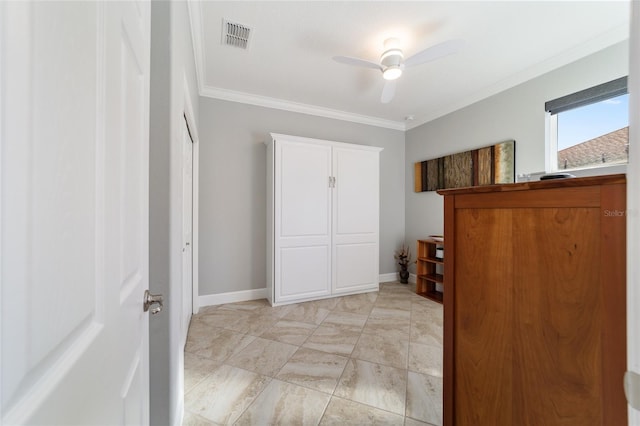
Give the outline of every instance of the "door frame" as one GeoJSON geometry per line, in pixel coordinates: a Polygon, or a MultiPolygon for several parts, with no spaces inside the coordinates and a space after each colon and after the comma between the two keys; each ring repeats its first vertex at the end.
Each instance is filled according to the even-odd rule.
{"type": "MultiPolygon", "coordinates": [[[[197,315],[199,308],[198,292],[199,284],[198,275],[199,241],[198,222],[199,200],[199,138],[193,106],[186,74],[183,72],[183,92],[182,111],[188,126],[192,141],[192,221],[192,313],[197,315]]],[[[180,137],[180,143],[183,143],[180,137]]]]}

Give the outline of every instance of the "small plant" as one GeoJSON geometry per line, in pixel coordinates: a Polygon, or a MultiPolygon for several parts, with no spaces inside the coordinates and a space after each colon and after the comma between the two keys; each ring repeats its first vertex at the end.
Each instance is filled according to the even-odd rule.
{"type": "Polygon", "coordinates": [[[411,262],[412,264],[410,248],[403,244],[401,248],[395,252],[394,257],[400,267],[399,275],[400,279],[400,283],[407,284],[409,276],[408,266],[411,262]]]}
{"type": "Polygon", "coordinates": [[[413,263],[411,259],[412,257],[411,252],[409,247],[403,244],[400,249],[395,251],[394,257],[399,265],[404,268],[408,267],[409,263],[413,263]]]}

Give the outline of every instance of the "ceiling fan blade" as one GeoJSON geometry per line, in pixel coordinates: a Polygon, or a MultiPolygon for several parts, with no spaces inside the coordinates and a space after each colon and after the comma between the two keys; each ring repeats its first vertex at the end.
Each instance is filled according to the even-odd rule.
{"type": "Polygon", "coordinates": [[[384,85],[381,97],[381,102],[385,104],[390,102],[393,98],[395,94],[397,80],[387,80],[384,85]]]}
{"type": "Polygon", "coordinates": [[[334,56],[333,59],[337,62],[349,65],[369,68],[381,70],[381,66],[377,63],[361,59],[351,57],[341,56],[334,56]]]}
{"type": "Polygon", "coordinates": [[[465,43],[464,40],[457,39],[455,40],[451,40],[435,45],[413,55],[405,60],[404,63],[405,67],[410,67],[418,65],[444,57],[457,52],[462,49],[465,43]]]}

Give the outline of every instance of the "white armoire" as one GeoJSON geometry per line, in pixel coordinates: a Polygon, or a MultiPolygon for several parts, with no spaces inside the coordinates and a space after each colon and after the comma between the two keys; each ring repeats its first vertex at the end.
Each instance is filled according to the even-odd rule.
{"type": "Polygon", "coordinates": [[[382,148],[276,134],[272,134],[267,144],[267,296],[272,305],[276,305],[378,290],[379,286],[379,154],[382,148]]]}

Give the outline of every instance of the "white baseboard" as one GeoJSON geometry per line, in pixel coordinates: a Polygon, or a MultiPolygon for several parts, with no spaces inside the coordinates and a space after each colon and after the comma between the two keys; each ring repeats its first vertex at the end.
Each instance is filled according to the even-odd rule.
{"type": "Polygon", "coordinates": [[[232,292],[199,296],[199,307],[219,305],[222,304],[240,302],[267,298],[267,288],[262,288],[260,289],[256,289],[232,292]]]}
{"type": "Polygon", "coordinates": [[[387,273],[385,274],[380,274],[379,277],[379,282],[383,283],[385,282],[389,282],[398,281],[398,273],[387,273]]]}
{"type": "MultiPolygon", "coordinates": [[[[203,295],[198,297],[199,308],[207,306],[213,306],[222,304],[240,302],[267,298],[267,288],[262,288],[260,289],[256,289],[241,291],[223,293],[219,294],[203,295]]],[[[389,282],[398,281],[398,274],[396,273],[379,274],[379,282],[389,282]]],[[[414,283],[416,282],[415,274],[411,274],[409,280],[414,283]]]]}
{"type": "Polygon", "coordinates": [[[415,283],[417,282],[417,278],[415,274],[411,273],[410,274],[409,279],[409,283],[415,283]]]}

